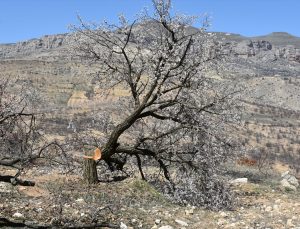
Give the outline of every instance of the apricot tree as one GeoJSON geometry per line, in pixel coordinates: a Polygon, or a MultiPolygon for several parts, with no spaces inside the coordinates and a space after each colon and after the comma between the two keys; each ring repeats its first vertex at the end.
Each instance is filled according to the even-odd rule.
{"type": "Polygon", "coordinates": [[[205,18],[172,14],[170,0],[153,0],[154,14],[143,13],[134,22],[130,23],[121,15],[119,25],[110,24],[106,22],[101,24],[87,23],[79,18],[81,25],[73,27],[75,39],[74,44],[75,55],[98,64],[97,78],[102,89],[109,89],[120,87],[128,91],[128,95],[121,97],[119,101],[111,104],[116,107],[118,118],[113,128],[109,131],[105,143],[100,146],[102,151],[102,159],[112,169],[122,169],[126,163],[128,157],[134,157],[142,178],[146,179],[143,169],[143,164],[152,161],[158,165],[167,180],[173,180],[170,174],[172,168],[199,172],[205,180],[212,176],[219,167],[228,157],[233,155],[234,142],[228,133],[238,117],[236,110],[236,91],[231,88],[224,82],[208,75],[211,69],[216,69],[222,65],[222,53],[220,45],[216,42],[212,34],[206,32],[207,22],[205,18]],[[200,29],[192,27],[196,21],[202,19],[203,25],[200,29]]]}

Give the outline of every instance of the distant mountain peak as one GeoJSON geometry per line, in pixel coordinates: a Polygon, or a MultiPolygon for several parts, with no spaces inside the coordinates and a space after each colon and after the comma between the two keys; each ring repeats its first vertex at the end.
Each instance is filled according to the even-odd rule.
{"type": "Polygon", "coordinates": [[[269,36],[284,37],[297,37],[289,33],[285,32],[273,32],[265,36],[269,36]]]}

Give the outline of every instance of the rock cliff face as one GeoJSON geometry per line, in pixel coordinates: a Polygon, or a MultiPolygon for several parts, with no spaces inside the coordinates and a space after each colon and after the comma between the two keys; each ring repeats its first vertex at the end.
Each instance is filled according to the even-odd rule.
{"type": "Polygon", "coordinates": [[[290,45],[282,48],[278,48],[276,51],[276,57],[281,58],[288,59],[286,60],[298,62],[300,63],[300,49],[293,47],[295,46],[290,45]]]}
{"type": "Polygon", "coordinates": [[[270,61],[275,61],[279,59],[284,59],[289,61],[300,62],[300,49],[295,47],[294,45],[280,46],[274,46],[271,42],[264,40],[244,40],[240,42],[229,42],[225,43],[225,52],[242,58],[250,58],[259,60],[270,61]]]}
{"type": "Polygon", "coordinates": [[[33,57],[44,56],[41,54],[47,54],[45,55],[49,56],[53,55],[53,51],[60,51],[60,53],[56,53],[56,55],[63,55],[64,53],[64,48],[66,48],[68,44],[69,37],[68,34],[61,34],[57,35],[47,35],[43,37],[37,39],[33,39],[26,41],[20,42],[13,44],[6,44],[0,45],[0,58],[6,58],[4,59],[13,58],[22,58],[26,57],[27,58],[33,57]]]}

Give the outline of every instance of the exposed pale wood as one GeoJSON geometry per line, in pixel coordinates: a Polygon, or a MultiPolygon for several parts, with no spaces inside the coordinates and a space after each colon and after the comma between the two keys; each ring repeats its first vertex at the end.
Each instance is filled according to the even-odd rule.
{"type": "Polygon", "coordinates": [[[94,155],[92,156],[85,156],[87,155],[83,156],[85,159],[92,159],[96,161],[101,159],[102,155],[101,150],[98,148],[96,148],[95,152],[94,150],[94,155]]]}

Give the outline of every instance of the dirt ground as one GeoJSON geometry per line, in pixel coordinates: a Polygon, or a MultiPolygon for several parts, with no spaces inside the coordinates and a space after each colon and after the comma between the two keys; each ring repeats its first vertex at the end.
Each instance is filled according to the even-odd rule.
{"type": "MultiPolygon", "coordinates": [[[[80,225],[91,225],[104,222],[118,228],[124,224],[129,228],[158,228],[169,225],[175,228],[188,228],[192,229],[211,228],[271,228],[275,229],[286,228],[300,228],[300,191],[292,192],[283,191],[279,187],[279,181],[273,180],[257,183],[238,184],[232,187],[235,191],[237,203],[234,210],[215,212],[191,206],[180,206],[170,202],[150,185],[138,178],[130,178],[120,182],[102,183],[94,185],[86,185],[78,175],[62,175],[57,170],[47,171],[41,171],[37,168],[33,168],[26,173],[25,179],[34,179],[36,183],[35,187],[12,186],[5,190],[0,188],[0,218],[6,218],[15,222],[29,223],[30,225],[49,226],[53,228],[80,228],[80,225]]],[[[14,172],[5,169],[6,174],[14,172]]]]}

